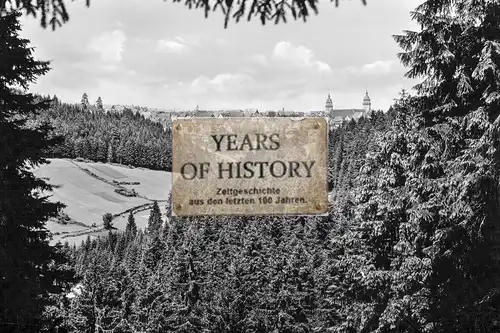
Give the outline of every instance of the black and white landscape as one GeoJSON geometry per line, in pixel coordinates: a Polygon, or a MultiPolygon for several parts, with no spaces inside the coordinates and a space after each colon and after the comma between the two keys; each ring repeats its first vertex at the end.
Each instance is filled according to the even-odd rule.
{"type": "Polygon", "coordinates": [[[500,150],[500,2],[488,0],[426,0],[282,1],[258,0],[221,2],[194,0],[179,2],[123,0],[84,2],[0,0],[0,332],[268,332],[479,333],[500,331],[500,150]],[[328,163],[329,216],[174,217],[171,210],[172,124],[173,117],[315,117],[329,118],[328,163]]]}

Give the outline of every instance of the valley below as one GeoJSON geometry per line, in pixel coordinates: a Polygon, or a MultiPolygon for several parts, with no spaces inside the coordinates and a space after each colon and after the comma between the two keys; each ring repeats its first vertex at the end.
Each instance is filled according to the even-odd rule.
{"type": "Polygon", "coordinates": [[[147,225],[150,210],[154,200],[157,200],[163,215],[165,211],[165,206],[171,187],[171,176],[170,172],[128,167],[115,164],[88,162],[66,159],[49,159],[50,164],[42,165],[33,170],[36,176],[44,179],[54,187],[49,200],[62,202],[67,206],[61,211],[67,215],[67,219],[51,219],[46,223],[46,227],[53,235],[51,243],[64,242],[78,245],[89,236],[95,237],[109,233],[104,229],[102,216],[108,212],[114,216],[112,226],[118,230],[124,230],[127,222],[129,211],[133,212],[138,228],[144,229],[147,225]]]}

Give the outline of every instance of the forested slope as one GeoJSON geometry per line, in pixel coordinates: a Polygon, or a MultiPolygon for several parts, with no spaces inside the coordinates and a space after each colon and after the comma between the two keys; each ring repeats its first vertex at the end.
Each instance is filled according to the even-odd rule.
{"type": "Polygon", "coordinates": [[[139,167],[144,167],[157,170],[165,170],[170,171],[171,165],[170,131],[166,130],[158,123],[146,119],[138,113],[133,113],[130,109],[125,109],[121,112],[92,111],[83,109],[76,105],[60,103],[56,99],[48,110],[41,111],[35,119],[35,123],[49,122],[54,128],[53,134],[62,135],[64,139],[63,143],[58,145],[46,152],[49,158],[75,158],[79,157],[98,162],[112,162],[139,167]]]}

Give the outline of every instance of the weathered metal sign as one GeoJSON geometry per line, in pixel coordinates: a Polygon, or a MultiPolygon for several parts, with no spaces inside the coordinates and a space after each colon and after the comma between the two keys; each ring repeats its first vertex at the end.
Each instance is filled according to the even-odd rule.
{"type": "Polygon", "coordinates": [[[175,118],[172,123],[172,213],[177,216],[214,215],[321,215],[326,213],[328,209],[327,176],[328,126],[325,118],[256,117],[240,118],[175,118]]]}

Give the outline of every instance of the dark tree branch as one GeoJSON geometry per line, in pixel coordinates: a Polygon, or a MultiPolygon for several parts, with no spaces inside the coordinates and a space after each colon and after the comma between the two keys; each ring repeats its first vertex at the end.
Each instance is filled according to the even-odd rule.
{"type": "MultiPolygon", "coordinates": [[[[305,23],[311,13],[318,14],[318,6],[319,0],[171,0],[175,3],[182,3],[190,9],[199,9],[203,10],[205,14],[205,18],[208,18],[209,12],[220,11],[224,14],[224,28],[228,27],[229,21],[234,19],[237,24],[242,17],[246,17],[248,21],[258,18],[264,26],[270,19],[276,24],[281,22],[286,23],[289,15],[295,20],[302,19],[305,23]]],[[[0,0],[0,15],[13,11],[21,11],[26,15],[35,17],[40,16],[40,23],[43,28],[47,28],[47,24],[51,26],[53,30],[69,21],[69,15],[66,8],[64,0],[0,0]]],[[[341,0],[329,0],[338,7],[341,0]]],[[[85,6],[90,7],[90,0],[85,0],[85,6]]],[[[366,6],[366,0],[360,0],[362,4],[366,6]]]]}

